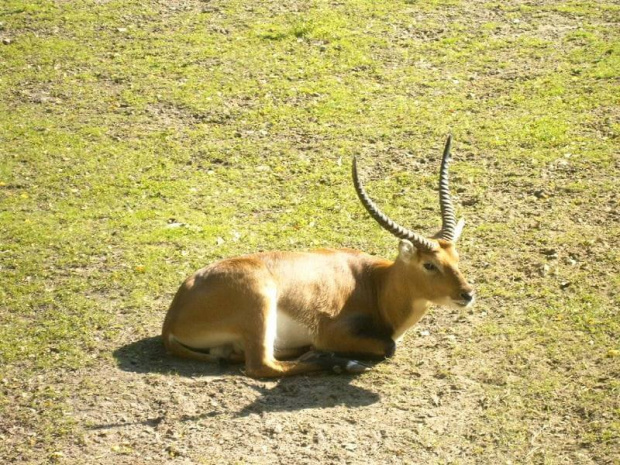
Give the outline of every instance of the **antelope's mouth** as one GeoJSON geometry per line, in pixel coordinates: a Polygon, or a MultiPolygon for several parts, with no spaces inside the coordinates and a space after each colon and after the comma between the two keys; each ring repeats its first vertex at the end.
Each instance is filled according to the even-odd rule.
{"type": "Polygon", "coordinates": [[[475,298],[474,298],[470,300],[453,300],[452,303],[459,308],[465,308],[473,306],[475,302],[475,298]]]}

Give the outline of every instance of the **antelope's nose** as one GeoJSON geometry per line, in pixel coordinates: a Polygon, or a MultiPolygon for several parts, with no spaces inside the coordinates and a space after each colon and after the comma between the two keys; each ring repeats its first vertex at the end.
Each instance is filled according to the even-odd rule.
{"type": "Polygon", "coordinates": [[[475,291],[473,290],[469,290],[471,291],[466,291],[461,293],[460,295],[463,300],[469,303],[469,302],[473,301],[475,296],[475,291]]]}

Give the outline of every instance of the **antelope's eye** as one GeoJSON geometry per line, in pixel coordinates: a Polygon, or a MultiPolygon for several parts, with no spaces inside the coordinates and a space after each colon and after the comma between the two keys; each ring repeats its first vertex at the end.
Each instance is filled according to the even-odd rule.
{"type": "Polygon", "coordinates": [[[432,263],[424,263],[423,265],[426,270],[429,271],[436,271],[437,269],[437,267],[432,263]]]}

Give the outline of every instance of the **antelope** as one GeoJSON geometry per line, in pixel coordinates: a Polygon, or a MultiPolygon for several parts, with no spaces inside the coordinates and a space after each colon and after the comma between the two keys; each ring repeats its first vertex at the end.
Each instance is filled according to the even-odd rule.
{"type": "Polygon", "coordinates": [[[162,336],[165,347],[173,355],[204,361],[245,362],[245,373],[252,377],[277,377],[320,371],[360,373],[369,367],[358,360],[381,360],[394,355],[396,346],[406,331],[419,321],[432,303],[465,309],[474,303],[475,291],[458,269],[459,258],[455,245],[463,229],[464,220],[456,221],[449,189],[448,168],[450,157],[451,136],[447,138],[440,169],[439,194],[442,223],[441,230],[429,239],[394,222],[369,198],[358,176],[356,157],[352,164],[353,183],[359,199],[372,218],[382,227],[400,240],[396,259],[391,261],[350,249],[323,249],[307,252],[276,251],[256,253],[218,261],[197,271],[184,282],[174,297],[163,324],[162,336]]]}

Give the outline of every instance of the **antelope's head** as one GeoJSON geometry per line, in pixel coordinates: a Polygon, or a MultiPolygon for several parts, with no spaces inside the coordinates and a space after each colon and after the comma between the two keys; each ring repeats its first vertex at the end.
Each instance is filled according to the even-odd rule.
{"type": "Polygon", "coordinates": [[[427,238],[401,226],[384,214],[368,196],[358,177],[356,159],[353,160],[353,180],[357,194],[369,214],[385,229],[400,239],[398,261],[406,272],[405,278],[420,292],[420,296],[434,303],[459,308],[470,307],[475,301],[475,292],[458,268],[459,258],[456,248],[456,244],[465,224],[463,219],[456,221],[449,189],[448,167],[450,159],[451,136],[449,136],[446,143],[441,164],[439,186],[439,196],[442,219],[442,226],[439,232],[431,238],[427,238]]]}

